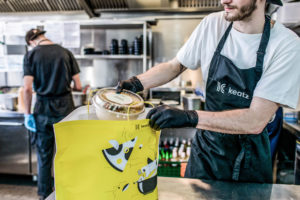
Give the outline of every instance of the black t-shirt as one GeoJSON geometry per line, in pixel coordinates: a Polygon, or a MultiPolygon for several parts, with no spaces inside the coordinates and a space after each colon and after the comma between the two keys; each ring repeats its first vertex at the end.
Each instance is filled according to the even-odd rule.
{"type": "Polygon", "coordinates": [[[72,76],[77,75],[80,71],[79,67],[72,53],[68,50],[56,44],[49,45],[40,45],[36,47],[32,50],[25,54],[24,59],[24,76],[28,75],[34,77],[34,88],[38,95],[47,97],[60,96],[70,93],[71,89],[70,84],[72,80],[72,76]]]}

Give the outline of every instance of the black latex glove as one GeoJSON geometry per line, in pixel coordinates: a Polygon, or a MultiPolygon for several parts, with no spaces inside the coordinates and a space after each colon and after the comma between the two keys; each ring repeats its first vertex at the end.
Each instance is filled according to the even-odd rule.
{"type": "Polygon", "coordinates": [[[190,127],[196,127],[198,123],[198,115],[196,111],[188,110],[182,110],[171,107],[169,106],[164,105],[151,109],[145,118],[150,119],[150,126],[156,130],[162,129],[165,128],[171,128],[190,127]]]}
{"type": "Polygon", "coordinates": [[[116,91],[117,89],[117,93],[123,92],[121,91],[124,89],[134,92],[135,93],[145,90],[144,89],[144,88],[142,84],[138,78],[134,76],[133,77],[127,80],[119,82],[116,91]]]}

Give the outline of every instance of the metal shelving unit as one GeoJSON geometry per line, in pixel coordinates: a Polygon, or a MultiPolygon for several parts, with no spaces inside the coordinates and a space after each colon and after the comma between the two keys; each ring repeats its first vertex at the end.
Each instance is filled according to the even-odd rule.
{"type": "MultiPolygon", "coordinates": [[[[78,59],[143,59],[144,56],[142,55],[96,55],[90,54],[92,55],[75,55],[75,58],[78,59]]],[[[150,59],[150,56],[147,56],[147,59],[150,59]]]]}
{"type": "Polygon", "coordinates": [[[152,68],[152,34],[151,25],[149,25],[154,23],[154,21],[142,21],[122,20],[91,20],[84,22],[80,22],[80,28],[81,30],[86,29],[93,29],[91,30],[100,29],[142,29],[143,31],[143,54],[141,55],[76,55],[75,58],[78,59],[123,59],[142,60],[143,62],[143,72],[147,71],[151,66],[152,68]],[[148,38],[149,43],[149,47],[148,49],[147,43],[147,39],[148,38]],[[149,51],[149,55],[147,55],[147,48],[149,51]],[[149,67],[146,66],[148,65],[149,67]]]}

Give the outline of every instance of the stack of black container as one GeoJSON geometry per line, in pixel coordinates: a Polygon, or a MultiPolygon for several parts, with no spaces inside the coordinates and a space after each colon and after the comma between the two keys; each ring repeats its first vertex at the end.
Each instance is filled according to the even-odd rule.
{"type": "Polygon", "coordinates": [[[124,55],[128,54],[128,44],[127,40],[123,39],[121,41],[121,45],[119,49],[119,54],[124,55]]]}
{"type": "MultiPolygon", "coordinates": [[[[137,37],[136,36],[131,46],[128,46],[128,42],[126,39],[122,39],[121,42],[120,47],[117,39],[112,39],[111,41],[110,50],[110,54],[115,55],[119,55],[117,54],[124,55],[142,55],[143,53],[143,35],[141,35],[137,37]]],[[[149,52],[149,48],[147,48],[147,56],[149,52]]],[[[147,47],[149,47],[148,42],[148,37],[147,40],[147,47]]],[[[109,55],[109,51],[107,51],[108,53],[109,55]]],[[[102,53],[105,54],[105,52],[102,53]]]]}
{"type": "Polygon", "coordinates": [[[136,37],[133,43],[134,51],[134,55],[139,55],[143,54],[143,36],[141,35],[140,37],[136,37]]]}
{"type": "Polygon", "coordinates": [[[112,39],[110,49],[111,54],[113,55],[117,55],[119,53],[119,49],[118,40],[116,39],[112,39]]]}

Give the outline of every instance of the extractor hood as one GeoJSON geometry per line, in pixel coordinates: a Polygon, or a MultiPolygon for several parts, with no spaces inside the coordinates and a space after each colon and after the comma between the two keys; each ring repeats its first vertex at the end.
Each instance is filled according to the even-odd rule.
{"type": "Polygon", "coordinates": [[[220,9],[220,0],[0,0],[0,13],[7,12],[53,12],[76,11],[84,11],[91,17],[97,17],[102,12],[120,12],[143,11],[148,11],[159,12],[161,11],[188,12],[207,11],[212,10],[212,11],[220,9]]]}

